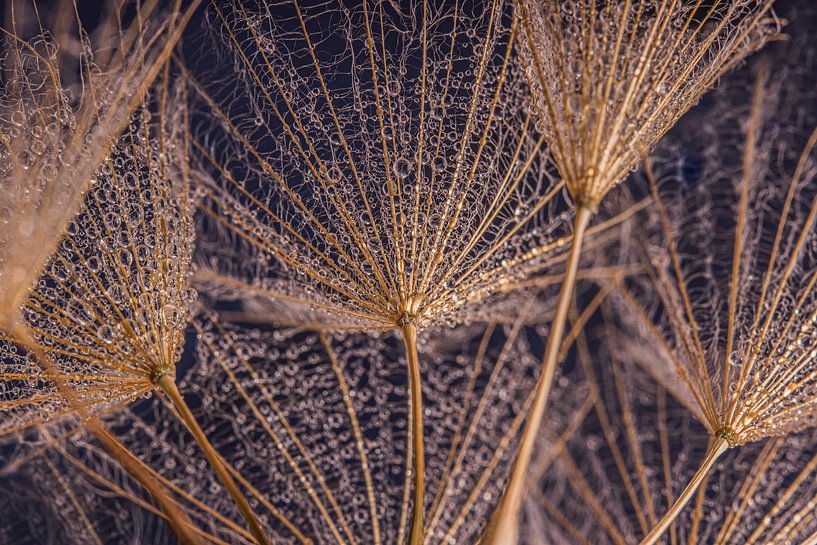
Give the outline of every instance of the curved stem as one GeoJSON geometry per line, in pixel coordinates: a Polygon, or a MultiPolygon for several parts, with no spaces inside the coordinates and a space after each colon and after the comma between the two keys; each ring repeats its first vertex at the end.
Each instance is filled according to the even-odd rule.
{"type": "Polygon", "coordinates": [[[424,471],[425,467],[423,425],[423,410],[421,378],[417,348],[417,332],[414,324],[407,324],[402,328],[408,363],[408,374],[412,415],[412,426],[414,469],[414,489],[412,521],[409,536],[409,545],[420,545],[423,539],[424,527],[425,478],[424,471]]]}
{"type": "Polygon", "coordinates": [[[225,467],[220,456],[207,438],[178,389],[173,378],[169,375],[163,375],[155,382],[169,398],[199,445],[219,479],[230,495],[239,511],[249,527],[259,545],[271,545],[260,523],[232,477],[225,467]]]}
{"type": "Polygon", "coordinates": [[[544,415],[559,355],[565,323],[573,295],[583,239],[588,224],[593,214],[592,209],[579,204],[574,221],[574,235],[567,263],[567,267],[561,286],[555,315],[551,327],[539,377],[535,389],[533,401],[521,439],[519,449],[504,494],[490,520],[481,540],[480,545],[516,545],[518,538],[518,516],[525,487],[528,467],[544,415]]]}
{"type": "Polygon", "coordinates": [[[72,410],[83,420],[86,427],[109,454],[115,460],[148,492],[163,514],[182,545],[202,545],[202,541],[193,532],[194,526],[187,514],[176,505],[165,488],[151,475],[145,470],[143,463],[115,437],[107,431],[97,417],[87,410],[78,398],[78,394],[63,380],[49,357],[35,340],[27,326],[23,324],[13,324],[9,330],[22,346],[35,355],[38,364],[43,370],[72,410]]]}
{"type": "Polygon", "coordinates": [[[661,536],[678,515],[689,501],[696,490],[709,473],[717,460],[729,446],[728,442],[724,439],[719,437],[714,440],[710,446],[700,466],[682,493],[662,518],[640,543],[640,545],[653,545],[661,536]]]}

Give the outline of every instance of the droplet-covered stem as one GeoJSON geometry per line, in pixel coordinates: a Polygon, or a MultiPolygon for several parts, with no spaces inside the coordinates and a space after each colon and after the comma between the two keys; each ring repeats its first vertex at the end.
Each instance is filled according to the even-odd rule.
{"type": "Polygon", "coordinates": [[[226,468],[220,456],[210,442],[198,423],[189,407],[179,391],[172,376],[166,373],[157,379],[156,383],[169,398],[199,445],[219,479],[230,495],[242,516],[245,520],[259,545],[271,545],[260,523],[232,477],[226,468]]]}
{"type": "Polygon", "coordinates": [[[562,282],[555,316],[552,322],[541,370],[535,389],[534,398],[521,439],[519,448],[505,492],[489,522],[481,541],[481,545],[516,545],[518,538],[518,519],[528,468],[544,415],[561,345],[563,332],[574,290],[584,234],[593,214],[591,207],[578,205],[574,224],[574,235],[567,264],[567,268],[562,282]]]}
{"type": "Polygon", "coordinates": [[[408,323],[402,328],[407,355],[408,367],[408,377],[412,418],[412,441],[414,476],[413,513],[409,536],[409,545],[419,545],[423,542],[424,524],[425,485],[425,464],[424,449],[422,386],[417,347],[417,335],[416,326],[412,323],[408,323]]]}

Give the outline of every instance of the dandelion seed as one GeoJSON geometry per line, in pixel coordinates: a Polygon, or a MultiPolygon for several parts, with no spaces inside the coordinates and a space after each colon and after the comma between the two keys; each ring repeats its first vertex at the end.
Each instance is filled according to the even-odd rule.
{"type": "MultiPolygon", "coordinates": [[[[525,504],[526,523],[521,531],[531,545],[573,543],[607,545],[639,542],[673,503],[697,469],[697,463],[710,441],[681,400],[677,400],[631,360],[616,340],[627,338],[617,330],[614,335],[591,335],[604,340],[600,348],[592,351],[586,341],[579,340],[584,375],[573,382],[586,381],[597,398],[589,401],[589,410],[577,412],[575,423],[561,438],[561,447],[554,456],[537,453],[534,464],[544,469],[533,473],[525,504]]],[[[717,462],[718,478],[706,478],[692,500],[691,508],[679,515],[659,542],[683,544],[710,543],[714,545],[807,542],[817,536],[817,521],[809,514],[815,506],[813,478],[817,464],[814,454],[815,432],[809,431],[730,451],[717,462]]]]}
{"type": "MultiPolygon", "coordinates": [[[[439,13],[417,5],[417,21],[383,6],[364,6],[349,13],[324,13],[324,7],[293,6],[275,17],[237,1],[232,7],[212,10],[225,47],[245,71],[238,90],[250,103],[251,109],[272,118],[264,132],[246,131],[242,113],[198,82],[206,106],[225,132],[218,148],[199,147],[209,181],[204,188],[212,217],[206,227],[234,238],[234,247],[213,248],[214,267],[198,276],[224,285],[286,303],[284,321],[322,323],[329,327],[374,330],[400,329],[409,321],[421,328],[490,317],[482,310],[492,295],[505,291],[504,284],[555,266],[567,217],[553,218],[561,186],[550,177],[543,139],[534,135],[525,79],[512,61],[516,29],[508,21],[510,15],[500,3],[492,4],[477,18],[447,8],[439,13]],[[364,59],[375,54],[375,63],[348,64],[344,58],[325,62],[319,41],[337,41],[364,59]],[[383,52],[389,32],[398,28],[411,39],[383,52]],[[248,251],[259,254],[249,271],[233,262],[248,251]],[[277,37],[280,46],[270,53],[263,49],[264,38],[277,37]],[[323,18],[344,20],[324,36],[323,18]],[[483,53],[451,58],[452,50],[470,51],[476,47],[483,53]],[[452,102],[436,116],[429,111],[448,100],[452,102]],[[444,20],[454,28],[430,31],[444,20]],[[405,66],[425,57],[423,66],[405,66]],[[230,160],[233,153],[245,159],[240,163],[230,160]],[[367,12],[376,22],[361,20],[367,12]],[[342,74],[350,70],[353,84],[342,74]],[[306,120],[303,111],[315,112],[306,120]]],[[[204,127],[205,134],[215,134],[213,127],[204,127]]]]}
{"type": "MultiPolygon", "coordinates": [[[[0,436],[19,431],[56,417],[79,414],[99,440],[126,458],[123,465],[142,472],[135,460],[95,420],[95,416],[111,412],[160,386],[178,395],[166,378],[173,376],[182,345],[186,310],[196,295],[187,285],[193,242],[192,202],[187,188],[186,147],[179,133],[184,129],[183,119],[166,119],[163,111],[152,120],[149,105],[144,105],[97,173],[97,180],[85,198],[84,205],[20,312],[24,327],[16,327],[9,333],[0,335],[0,381],[4,386],[0,409],[5,413],[0,436]],[[140,257],[126,265],[118,259],[123,248],[140,257]],[[124,183],[126,173],[137,175],[139,181],[124,183]],[[27,350],[18,350],[15,343],[22,344],[27,350]]],[[[175,529],[186,543],[196,543],[184,521],[176,520],[175,508],[164,503],[175,529]]],[[[185,111],[180,97],[174,95],[176,112],[185,111]]],[[[164,104],[168,90],[164,88],[157,103],[164,104]]]]}
{"type": "Polygon", "coordinates": [[[273,300],[276,306],[265,318],[321,325],[329,329],[402,330],[407,348],[415,431],[415,513],[411,543],[421,542],[424,497],[421,384],[416,352],[417,328],[491,318],[491,301],[502,296],[518,279],[556,267],[567,240],[561,237],[569,217],[555,216],[564,186],[552,178],[543,138],[535,134],[525,78],[513,60],[517,32],[508,5],[492,1],[477,10],[419,2],[403,13],[393,4],[364,2],[350,10],[291,2],[272,11],[254,3],[238,1],[213,7],[210,14],[227,54],[239,68],[228,87],[199,81],[195,65],[189,74],[212,121],[199,129],[208,231],[219,233],[208,257],[213,261],[197,275],[202,282],[252,298],[273,300]],[[252,121],[260,116],[266,122],[261,128],[252,121]]]}
{"type": "MultiPolygon", "coordinates": [[[[99,180],[87,196],[81,212],[72,222],[73,226],[46,267],[45,273],[22,308],[22,317],[65,376],[88,403],[115,403],[138,397],[148,389],[154,376],[173,371],[181,344],[186,320],[175,315],[170,318],[160,313],[169,304],[185,310],[196,294],[187,287],[193,237],[190,199],[174,180],[180,176],[169,163],[158,159],[160,148],[176,157],[181,149],[167,149],[178,145],[153,132],[149,111],[143,110],[100,169],[99,180]],[[112,218],[128,218],[133,207],[142,209],[143,220],[113,227],[112,218]],[[135,254],[142,244],[149,249],[141,259],[123,262],[119,259],[125,249],[135,254]],[[138,187],[131,191],[121,183],[125,172],[138,174],[138,187]],[[149,202],[140,201],[139,191],[148,187],[154,188],[149,202]]],[[[47,381],[46,376],[23,350],[13,353],[22,374],[47,381]]],[[[15,427],[32,423],[24,420],[12,423],[15,427]]],[[[3,351],[13,351],[13,345],[8,344],[3,351]]]]}
{"type": "Polygon", "coordinates": [[[517,465],[503,501],[488,530],[482,545],[516,544],[516,523],[528,464],[547,401],[569,301],[572,294],[585,229],[603,197],[635,168],[659,139],[690,109],[718,78],[748,54],[762,46],[781,26],[771,11],[772,0],[743,2],[633,2],[569,0],[523,0],[517,5],[522,29],[521,47],[540,122],[558,170],[576,205],[573,242],[560,297],[563,302],[552,324],[549,345],[544,356],[538,396],[525,431],[517,465]]]}
{"type": "Polygon", "coordinates": [[[733,148],[719,144],[717,151],[708,150],[703,180],[722,178],[727,188],[723,195],[696,181],[676,190],[668,205],[657,186],[649,166],[646,171],[657,203],[654,218],[668,244],[649,248],[652,285],[658,299],[645,310],[628,294],[631,315],[642,318],[637,328],[658,344],[659,361],[640,360],[689,406],[713,437],[713,446],[686,492],[642,543],[651,543],[658,538],[726,448],[796,431],[815,423],[815,362],[811,356],[814,347],[814,283],[817,279],[811,250],[817,206],[812,167],[817,131],[803,128],[802,114],[773,103],[782,83],[771,79],[768,64],[760,63],[749,99],[750,109],[741,119],[743,141],[733,148]],[[785,141],[778,138],[776,127],[788,127],[791,137],[785,141]],[[794,150],[795,140],[802,148],[794,150]]]}
{"type": "MultiPolygon", "coordinates": [[[[162,507],[181,539],[188,543],[196,543],[187,530],[184,517],[108,433],[62,381],[35,343],[19,310],[82,201],[84,193],[95,183],[94,173],[109,153],[111,144],[165,62],[198,1],[195,0],[184,15],[178,12],[178,6],[163,19],[155,18],[156,4],[145,7],[132,25],[124,25],[118,10],[111,10],[92,36],[79,27],[78,53],[71,53],[68,36],[52,36],[42,27],[46,14],[33,3],[31,21],[35,21],[38,35],[28,40],[16,31],[26,25],[24,4],[11,3],[7,15],[13,28],[0,30],[4,38],[4,71],[0,101],[0,148],[3,166],[0,170],[0,253],[0,327],[37,356],[37,363],[46,373],[41,378],[56,380],[55,387],[30,403],[2,401],[5,408],[44,406],[43,417],[48,418],[58,404],[57,392],[86,420],[85,425],[118,456],[123,465],[142,477],[143,485],[162,507]]],[[[35,374],[28,355],[22,364],[15,350],[2,348],[10,356],[10,398],[15,398],[15,373],[21,365],[26,376],[35,374]]],[[[68,33],[75,10],[64,1],[54,8],[58,22],[56,27],[68,33]]],[[[37,387],[37,379],[29,377],[22,383],[37,387]]],[[[62,278],[67,271],[54,274],[62,278]]],[[[11,427],[20,424],[13,418],[11,427]]]]}

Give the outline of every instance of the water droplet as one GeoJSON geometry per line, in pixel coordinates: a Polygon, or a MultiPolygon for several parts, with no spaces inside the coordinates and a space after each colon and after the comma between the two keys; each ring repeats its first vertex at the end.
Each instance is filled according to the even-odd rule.
{"type": "Polygon", "coordinates": [[[113,342],[115,338],[115,334],[113,328],[106,324],[101,326],[97,330],[97,335],[100,340],[106,344],[109,344],[113,342]]]}
{"type": "Polygon", "coordinates": [[[407,177],[409,173],[409,165],[408,161],[404,158],[400,158],[395,161],[393,167],[394,173],[399,177],[397,178],[403,179],[407,177]]]}

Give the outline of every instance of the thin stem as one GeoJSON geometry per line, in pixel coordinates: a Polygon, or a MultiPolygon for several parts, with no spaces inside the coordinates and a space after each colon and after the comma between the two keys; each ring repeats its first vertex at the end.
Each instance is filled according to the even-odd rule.
{"type": "Polygon", "coordinates": [[[48,356],[32,336],[29,328],[23,324],[13,324],[9,329],[21,345],[34,354],[38,364],[43,370],[72,410],[84,421],[84,425],[94,436],[106,450],[150,495],[161,510],[182,545],[202,545],[202,541],[193,533],[194,525],[185,512],[172,500],[164,487],[151,475],[147,472],[142,462],[115,437],[108,432],[96,416],[87,410],[78,397],[77,393],[62,379],[48,356]]]}
{"type": "Polygon", "coordinates": [[[204,453],[214,471],[232,498],[239,511],[249,527],[259,545],[271,545],[260,523],[230,474],[225,467],[221,458],[210,442],[198,423],[189,407],[179,391],[172,376],[168,375],[163,375],[155,382],[169,398],[180,414],[185,423],[204,453]]]}
{"type": "Polygon", "coordinates": [[[528,468],[544,415],[558,359],[565,324],[573,295],[584,234],[593,212],[588,206],[578,205],[574,224],[574,235],[564,277],[562,282],[556,311],[549,335],[540,375],[535,388],[534,398],[521,439],[519,448],[505,492],[489,522],[481,541],[481,545],[516,545],[518,538],[518,516],[525,487],[528,468]]]}
{"type": "Polygon", "coordinates": [[[408,363],[409,386],[412,415],[412,441],[414,464],[414,492],[412,521],[409,536],[409,545],[421,545],[423,540],[424,527],[425,477],[424,473],[425,467],[423,427],[423,410],[421,378],[417,348],[417,333],[415,324],[409,323],[402,328],[408,363]]]}
{"type": "Polygon", "coordinates": [[[164,489],[144,468],[141,461],[117,439],[106,430],[96,418],[92,418],[85,424],[95,437],[119,464],[144,487],[145,487],[167,517],[180,542],[186,545],[201,545],[202,541],[191,532],[194,527],[188,516],[175,505],[164,489]]]}
{"type": "Polygon", "coordinates": [[[679,514],[692,497],[696,490],[708,475],[720,455],[730,446],[726,439],[718,437],[711,444],[700,466],[682,493],[658,523],[647,535],[640,543],[640,545],[653,545],[661,536],[679,514]]]}

